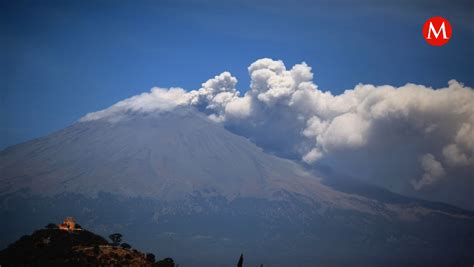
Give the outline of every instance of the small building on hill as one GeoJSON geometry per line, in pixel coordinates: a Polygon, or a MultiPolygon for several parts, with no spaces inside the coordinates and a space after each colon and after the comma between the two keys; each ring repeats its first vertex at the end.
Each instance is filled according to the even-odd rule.
{"type": "Polygon", "coordinates": [[[63,222],[63,223],[58,225],[59,229],[64,230],[72,231],[74,230],[78,230],[78,228],[76,228],[76,223],[74,218],[72,217],[66,217],[63,222]]]}

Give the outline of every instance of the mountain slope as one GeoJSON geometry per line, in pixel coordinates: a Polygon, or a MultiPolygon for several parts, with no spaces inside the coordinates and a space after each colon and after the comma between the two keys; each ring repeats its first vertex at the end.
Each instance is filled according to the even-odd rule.
{"type": "Polygon", "coordinates": [[[136,116],[126,121],[111,123],[102,121],[78,123],[64,130],[49,136],[10,148],[1,153],[0,158],[3,183],[1,193],[10,192],[26,187],[37,194],[56,194],[60,192],[69,191],[91,194],[100,191],[109,191],[131,196],[144,195],[162,199],[173,199],[180,198],[194,191],[213,187],[218,193],[232,198],[238,195],[269,196],[281,186],[292,187],[294,191],[308,195],[304,187],[299,187],[302,181],[294,182],[288,178],[306,179],[308,175],[292,162],[280,159],[266,154],[245,139],[232,134],[221,127],[210,122],[203,116],[190,110],[181,110],[180,114],[172,113],[159,116],[136,116]]]}
{"type": "Polygon", "coordinates": [[[337,189],[295,163],[266,153],[246,139],[231,133],[193,109],[184,108],[159,114],[128,114],[117,121],[100,120],[78,123],[48,136],[8,148],[0,153],[0,212],[4,221],[0,222],[3,245],[16,238],[20,231],[27,231],[49,219],[72,215],[84,222],[84,226],[103,234],[118,231],[133,237],[132,242],[149,251],[159,246],[163,257],[170,256],[189,266],[221,266],[243,250],[258,263],[271,263],[278,267],[298,263],[294,266],[335,265],[357,262],[362,265],[395,262],[406,265],[466,263],[474,258],[467,253],[474,245],[474,215],[470,212],[381,192],[368,194],[358,193],[373,190],[363,186],[355,190],[337,189]]]}
{"type": "Polygon", "coordinates": [[[319,202],[342,207],[359,208],[371,212],[366,205],[354,206],[354,201],[347,200],[348,196],[330,189],[320,183],[320,179],[314,177],[293,162],[267,154],[244,138],[230,133],[220,126],[209,121],[205,116],[188,109],[183,109],[178,112],[156,115],[133,116],[126,120],[112,123],[105,121],[79,123],[49,136],[10,148],[2,152],[0,156],[2,178],[1,193],[7,193],[25,189],[36,195],[54,195],[65,192],[73,192],[92,196],[100,192],[109,192],[127,196],[144,196],[162,200],[177,200],[195,192],[223,196],[229,199],[237,197],[253,197],[269,199],[275,198],[283,191],[294,193],[319,202]]]}

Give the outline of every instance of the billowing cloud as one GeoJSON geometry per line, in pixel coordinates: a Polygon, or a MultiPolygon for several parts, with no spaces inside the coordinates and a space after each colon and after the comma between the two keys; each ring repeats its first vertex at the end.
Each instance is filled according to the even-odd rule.
{"type": "Polygon", "coordinates": [[[158,113],[172,110],[178,106],[188,105],[190,101],[191,97],[183,88],[174,88],[166,89],[155,87],[148,93],[144,93],[124,100],[119,102],[104,110],[90,113],[80,119],[80,121],[88,121],[102,119],[107,119],[113,122],[123,118],[130,113],[152,113],[150,112],[158,113]]]}
{"type": "Polygon", "coordinates": [[[421,165],[424,172],[423,176],[422,176],[421,180],[412,180],[412,182],[413,186],[417,189],[419,189],[426,185],[429,185],[434,183],[445,175],[445,171],[443,167],[440,162],[436,160],[432,154],[426,154],[421,157],[421,165]]]}
{"type": "Polygon", "coordinates": [[[403,191],[404,185],[410,185],[413,190],[421,190],[451,179],[470,179],[474,177],[452,178],[450,174],[469,173],[474,169],[474,90],[454,80],[449,81],[447,87],[435,89],[410,83],[400,87],[360,84],[338,95],[321,91],[313,81],[312,68],[305,63],[298,64],[289,69],[280,61],[265,58],[252,63],[248,68],[251,79],[250,87],[243,95],[236,89],[237,79],[228,72],[224,72],[202,84],[201,89],[188,91],[178,88],[165,89],[154,88],[149,92],[124,100],[104,110],[88,114],[80,121],[103,119],[117,120],[131,112],[158,112],[169,111],[178,106],[192,105],[215,121],[221,123],[229,129],[248,138],[265,149],[285,157],[295,158],[311,165],[321,162],[331,165],[342,166],[350,172],[351,168],[374,178],[375,183],[384,184],[380,180],[384,178],[393,190],[403,191]]]}

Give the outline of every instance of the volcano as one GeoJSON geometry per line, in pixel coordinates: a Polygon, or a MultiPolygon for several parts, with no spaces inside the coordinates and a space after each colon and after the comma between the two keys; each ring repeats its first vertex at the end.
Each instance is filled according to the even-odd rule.
{"type": "Polygon", "coordinates": [[[404,197],[360,182],[332,178],[321,172],[309,169],[295,162],[269,154],[244,137],[236,135],[195,109],[186,107],[154,114],[129,113],[114,121],[103,119],[77,122],[69,127],[44,137],[7,148],[0,153],[0,247],[3,248],[23,234],[67,216],[74,216],[88,229],[103,235],[120,232],[139,249],[151,251],[160,258],[171,257],[182,266],[232,266],[235,262],[235,257],[243,252],[249,265],[280,266],[376,266],[382,264],[397,266],[452,266],[471,265],[474,261],[474,213],[451,206],[404,197]]]}

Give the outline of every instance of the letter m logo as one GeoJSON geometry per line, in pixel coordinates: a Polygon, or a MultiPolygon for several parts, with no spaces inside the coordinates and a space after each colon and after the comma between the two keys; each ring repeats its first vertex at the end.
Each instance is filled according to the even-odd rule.
{"type": "Polygon", "coordinates": [[[429,27],[427,39],[431,39],[431,35],[433,34],[437,40],[441,32],[443,37],[443,39],[449,39],[447,36],[446,31],[445,22],[442,22],[441,26],[439,27],[438,31],[436,31],[434,26],[432,22],[430,22],[429,27]]]}
{"type": "Polygon", "coordinates": [[[426,21],[424,25],[422,30],[423,36],[427,43],[434,46],[441,46],[447,43],[451,39],[452,31],[451,25],[448,20],[442,17],[432,17],[426,21]]]}

